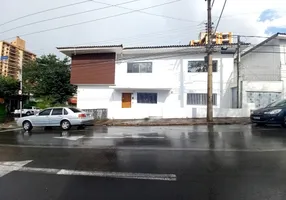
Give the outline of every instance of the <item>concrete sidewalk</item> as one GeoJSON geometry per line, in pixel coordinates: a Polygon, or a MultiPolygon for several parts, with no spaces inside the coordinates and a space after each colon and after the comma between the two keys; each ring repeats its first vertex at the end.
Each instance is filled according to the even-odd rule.
{"type": "Polygon", "coordinates": [[[3,129],[11,129],[18,128],[18,127],[15,121],[10,121],[12,122],[0,123],[0,130],[3,129]]]}
{"type": "Polygon", "coordinates": [[[247,124],[251,123],[249,118],[215,118],[212,123],[208,123],[205,118],[201,119],[141,119],[137,120],[133,119],[129,120],[108,120],[110,119],[105,120],[101,120],[95,121],[94,125],[100,126],[104,125],[105,126],[176,126],[189,125],[187,126],[194,125],[205,125],[209,124],[216,125],[240,124],[247,124]]]}
{"type": "MultiPolygon", "coordinates": [[[[95,126],[177,126],[204,125],[211,124],[214,125],[220,125],[241,124],[249,124],[251,119],[247,118],[215,118],[212,123],[207,123],[206,119],[202,118],[204,119],[145,119],[117,120],[112,120],[108,119],[104,120],[96,120],[94,123],[95,126]]],[[[13,122],[1,123],[0,126],[0,130],[3,129],[11,129],[18,128],[18,127],[15,121],[11,121],[13,122]]]]}

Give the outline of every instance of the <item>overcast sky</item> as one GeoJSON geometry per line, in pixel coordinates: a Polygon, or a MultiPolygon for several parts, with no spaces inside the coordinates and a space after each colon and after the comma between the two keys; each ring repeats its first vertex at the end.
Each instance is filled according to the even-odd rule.
{"type": "MultiPolygon", "coordinates": [[[[9,41],[17,35],[26,40],[27,49],[39,55],[50,53],[58,53],[55,47],[60,46],[91,45],[122,44],[126,46],[159,45],[182,44],[188,44],[190,40],[197,39],[199,32],[204,30],[207,14],[206,9],[207,3],[203,0],[99,0],[95,1],[75,0],[51,0],[47,1],[39,0],[1,0],[1,13],[0,24],[1,24],[19,17],[44,10],[61,6],[82,2],[82,3],[51,11],[23,18],[0,26],[0,40],[7,40],[9,41]],[[43,22],[23,27],[17,28],[19,26],[39,21],[86,11],[95,10],[85,13],[43,22]],[[127,9],[101,4],[99,2],[111,4],[135,10],[142,9],[142,11],[161,16],[156,16],[139,12],[132,12],[127,9]],[[78,24],[78,25],[61,28],[72,24],[78,24]],[[149,9],[144,9],[152,6],[157,6],[157,7],[149,9]],[[45,31],[54,28],[60,28],[55,30],[45,31]],[[169,4],[159,6],[168,2],[169,4]],[[93,22],[84,23],[91,20],[93,22]],[[29,33],[40,32],[33,34],[29,33]]],[[[276,32],[286,32],[286,0],[228,0],[218,30],[222,32],[234,32],[234,34],[249,35],[270,35],[276,32]]],[[[215,0],[213,11],[213,20],[215,26],[225,0],[215,0]]],[[[244,41],[255,43],[259,41],[252,38],[243,38],[244,41]]]]}

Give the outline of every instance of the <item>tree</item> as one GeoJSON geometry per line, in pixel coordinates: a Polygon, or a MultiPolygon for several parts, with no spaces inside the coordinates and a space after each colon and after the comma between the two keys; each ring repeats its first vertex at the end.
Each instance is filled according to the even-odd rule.
{"type": "Polygon", "coordinates": [[[38,58],[34,61],[27,63],[23,68],[23,93],[33,94],[35,98],[46,99],[52,99],[52,104],[62,104],[66,102],[76,91],[76,87],[70,84],[70,66],[68,58],[62,60],[56,57],[56,55],[49,55],[45,55],[38,58]]]}
{"type": "Polygon", "coordinates": [[[1,75],[0,76],[0,98],[4,98],[5,99],[15,95],[17,95],[19,88],[19,82],[13,78],[11,77],[5,77],[1,75]]]}

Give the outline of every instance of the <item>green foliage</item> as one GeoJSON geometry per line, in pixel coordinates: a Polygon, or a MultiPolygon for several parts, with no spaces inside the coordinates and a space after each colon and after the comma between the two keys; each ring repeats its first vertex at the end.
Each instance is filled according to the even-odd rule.
{"type": "Polygon", "coordinates": [[[19,88],[19,82],[13,78],[11,77],[5,77],[0,75],[0,97],[5,98],[3,99],[10,97],[14,95],[17,95],[19,88]]]}
{"type": "Polygon", "coordinates": [[[23,108],[35,107],[37,103],[38,102],[31,101],[26,102],[23,106],[23,108]]]}
{"type": "Polygon", "coordinates": [[[23,84],[25,93],[33,94],[37,98],[42,100],[37,104],[41,105],[38,107],[47,106],[53,106],[56,104],[63,104],[76,92],[76,87],[70,84],[70,67],[69,60],[66,58],[62,60],[56,57],[56,55],[45,55],[27,64],[23,68],[23,84]]]}
{"type": "Polygon", "coordinates": [[[43,109],[54,106],[54,104],[55,100],[52,98],[48,96],[46,97],[41,97],[37,103],[36,102],[36,107],[42,109],[43,109]]]}

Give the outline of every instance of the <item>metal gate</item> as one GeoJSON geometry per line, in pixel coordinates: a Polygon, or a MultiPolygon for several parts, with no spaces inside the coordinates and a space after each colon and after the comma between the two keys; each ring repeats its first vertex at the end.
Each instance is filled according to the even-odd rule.
{"type": "Polygon", "coordinates": [[[273,102],[281,99],[281,93],[277,92],[247,92],[247,103],[254,103],[256,108],[261,108],[266,106],[273,102]]]}
{"type": "Polygon", "coordinates": [[[85,112],[91,114],[94,118],[94,119],[98,120],[107,119],[107,109],[81,109],[85,112]]]}

